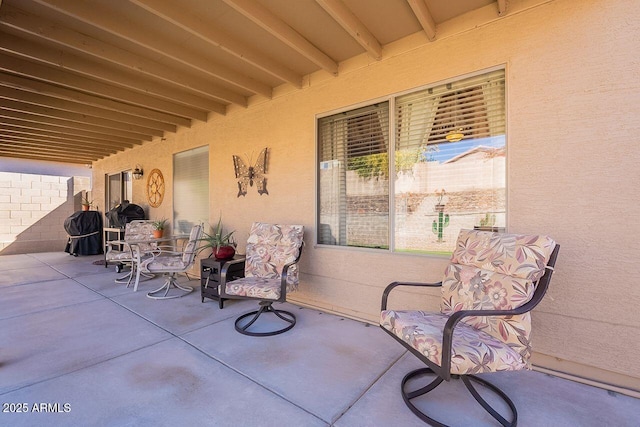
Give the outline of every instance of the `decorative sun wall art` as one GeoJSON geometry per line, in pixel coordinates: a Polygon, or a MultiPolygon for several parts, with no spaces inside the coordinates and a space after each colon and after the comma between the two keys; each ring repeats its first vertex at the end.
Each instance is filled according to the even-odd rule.
{"type": "Polygon", "coordinates": [[[146,191],[147,193],[147,199],[150,206],[156,208],[160,206],[163,200],[165,192],[165,185],[163,175],[159,169],[153,169],[149,175],[148,175],[146,191]]]}
{"type": "Polygon", "coordinates": [[[267,160],[268,148],[265,147],[259,154],[257,159],[255,165],[251,166],[252,162],[252,158],[249,158],[248,164],[239,156],[233,155],[235,174],[238,184],[238,192],[237,197],[244,196],[247,194],[247,186],[252,187],[255,181],[257,190],[260,195],[268,193],[266,186],[267,184],[267,178],[263,175],[267,173],[267,160]]]}

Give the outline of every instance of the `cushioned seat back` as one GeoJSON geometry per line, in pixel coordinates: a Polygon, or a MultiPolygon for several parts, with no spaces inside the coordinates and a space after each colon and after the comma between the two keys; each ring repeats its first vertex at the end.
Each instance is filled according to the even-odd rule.
{"type": "Polygon", "coordinates": [[[194,225],[191,230],[188,242],[187,242],[182,255],[182,261],[187,265],[191,264],[194,260],[196,255],[198,241],[200,237],[202,230],[202,225],[194,225]]]}
{"type": "MultiPolygon", "coordinates": [[[[151,221],[139,220],[135,220],[126,224],[124,238],[125,241],[134,241],[149,240],[154,238],[153,234],[154,228],[151,221]]],[[[143,243],[136,245],[143,252],[151,252],[157,249],[157,243],[143,243]]]]}
{"type": "MultiPolygon", "coordinates": [[[[459,235],[451,261],[445,272],[442,290],[441,312],[448,315],[459,310],[510,309],[518,307],[530,300],[535,289],[535,284],[543,275],[550,256],[555,246],[555,242],[546,236],[503,234],[470,230],[462,230],[459,235]]],[[[475,316],[467,317],[463,321],[474,327],[483,331],[506,343],[517,351],[527,360],[531,354],[529,344],[531,328],[530,313],[507,317],[491,317],[475,316]]]]}
{"type": "MultiPolygon", "coordinates": [[[[280,225],[255,222],[252,225],[246,248],[245,277],[279,278],[285,264],[292,262],[298,257],[303,241],[303,225],[280,225]]],[[[297,287],[298,281],[298,270],[296,264],[287,271],[287,284],[297,287]]]]}

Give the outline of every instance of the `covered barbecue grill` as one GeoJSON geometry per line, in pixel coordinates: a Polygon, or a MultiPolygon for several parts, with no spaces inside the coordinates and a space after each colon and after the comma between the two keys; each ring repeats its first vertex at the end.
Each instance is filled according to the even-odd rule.
{"type": "Polygon", "coordinates": [[[64,228],[68,235],[68,239],[65,251],[75,256],[80,255],[94,255],[103,253],[102,238],[102,220],[100,212],[96,211],[78,211],[73,214],[64,221],[64,228]]]}

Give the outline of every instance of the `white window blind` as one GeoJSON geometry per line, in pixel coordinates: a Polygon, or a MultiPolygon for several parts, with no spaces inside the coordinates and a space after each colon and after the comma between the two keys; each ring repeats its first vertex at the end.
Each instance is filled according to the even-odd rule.
{"type": "Polygon", "coordinates": [[[371,247],[388,247],[388,195],[389,103],[385,102],[355,110],[322,118],[318,121],[320,209],[319,243],[371,247]],[[362,185],[362,179],[368,180],[368,185],[362,185]]]}
{"type": "Polygon", "coordinates": [[[173,204],[174,220],[173,229],[175,234],[188,234],[192,226],[200,222],[205,223],[209,221],[209,146],[205,146],[174,154],[173,159],[173,204]]]}

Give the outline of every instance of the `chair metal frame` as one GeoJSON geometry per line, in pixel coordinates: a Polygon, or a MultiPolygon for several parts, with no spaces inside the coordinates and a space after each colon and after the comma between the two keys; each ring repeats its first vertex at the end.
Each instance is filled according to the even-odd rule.
{"type": "MultiPolygon", "coordinates": [[[[194,246],[193,251],[190,255],[190,260],[184,268],[167,271],[162,270],[154,271],[148,269],[148,264],[157,258],[167,255],[173,257],[182,257],[185,253],[187,247],[192,241],[197,243],[201,236],[203,227],[201,223],[193,227],[199,227],[199,231],[194,239],[189,238],[183,250],[179,251],[163,249],[160,253],[154,255],[149,259],[142,263],[141,267],[143,273],[150,273],[154,274],[163,273],[166,278],[164,284],[159,288],[147,293],[147,297],[158,300],[178,298],[186,295],[194,291],[194,287],[184,287],[177,283],[177,275],[181,273],[185,273],[192,268],[195,262],[198,248],[194,246]],[[177,289],[183,292],[173,295],[168,295],[172,288],[177,289]],[[158,295],[164,291],[164,295],[158,295]]],[[[176,237],[174,240],[182,239],[182,237],[176,237]]]]}
{"type": "Polygon", "coordinates": [[[268,299],[246,296],[230,295],[226,293],[226,284],[234,281],[227,282],[226,279],[227,272],[230,266],[244,261],[243,259],[235,260],[225,263],[220,273],[220,286],[219,290],[220,298],[231,299],[246,299],[259,301],[259,309],[244,314],[237,318],[235,322],[235,329],[240,333],[245,335],[262,337],[267,336],[271,336],[283,333],[291,329],[295,326],[297,320],[295,315],[289,311],[274,308],[272,304],[275,302],[285,302],[287,291],[287,273],[290,267],[298,263],[301,257],[304,245],[304,241],[302,241],[296,259],[293,261],[284,265],[280,277],[280,297],[277,299],[268,299]],[[258,319],[261,315],[266,313],[272,314],[287,323],[285,327],[273,331],[261,332],[250,331],[249,329],[258,319]],[[251,316],[251,320],[245,323],[242,322],[251,316]]]}
{"type": "Polygon", "coordinates": [[[130,265],[130,271],[125,275],[114,280],[115,283],[126,283],[127,289],[131,284],[135,274],[134,288],[134,292],[136,292],[140,281],[140,277],[143,276],[148,279],[154,278],[153,276],[140,271],[139,266],[144,256],[149,256],[160,251],[158,248],[148,251],[141,250],[140,245],[128,238],[126,232],[128,224],[145,223],[149,224],[153,221],[147,220],[133,220],[126,224],[123,231],[124,235],[122,240],[113,240],[104,242],[106,250],[105,253],[105,268],[109,262],[120,263],[116,265],[116,272],[120,273],[122,265],[130,265]],[[130,258],[111,260],[107,260],[108,254],[113,251],[117,251],[114,246],[121,246],[121,250],[118,251],[122,253],[128,252],[130,258]]]}
{"type": "MultiPolygon", "coordinates": [[[[467,389],[478,403],[495,419],[504,427],[515,427],[517,423],[517,409],[511,399],[501,390],[496,386],[487,381],[472,374],[460,375],[451,374],[452,339],[455,327],[464,318],[470,316],[506,316],[523,314],[532,310],[541,302],[548,289],[554,269],[560,246],[556,244],[550,256],[543,276],[537,281],[534,292],[530,300],[524,304],[516,308],[508,310],[463,310],[452,313],[446,322],[443,332],[442,353],[440,366],[434,363],[390,331],[380,325],[383,330],[392,337],[427,366],[410,372],[404,377],[401,383],[401,391],[405,403],[414,414],[424,421],[435,426],[446,426],[423,412],[410,401],[433,390],[443,382],[458,379],[462,380],[467,389]],[[500,414],[484,399],[471,382],[475,382],[493,391],[509,408],[511,412],[511,421],[509,421],[500,414]],[[409,381],[420,376],[433,374],[437,377],[425,386],[413,391],[408,391],[407,386],[409,381]]],[[[399,286],[422,287],[442,287],[442,282],[429,283],[407,282],[393,282],[386,287],[383,293],[381,304],[381,311],[387,310],[388,300],[390,292],[399,286]]]]}

